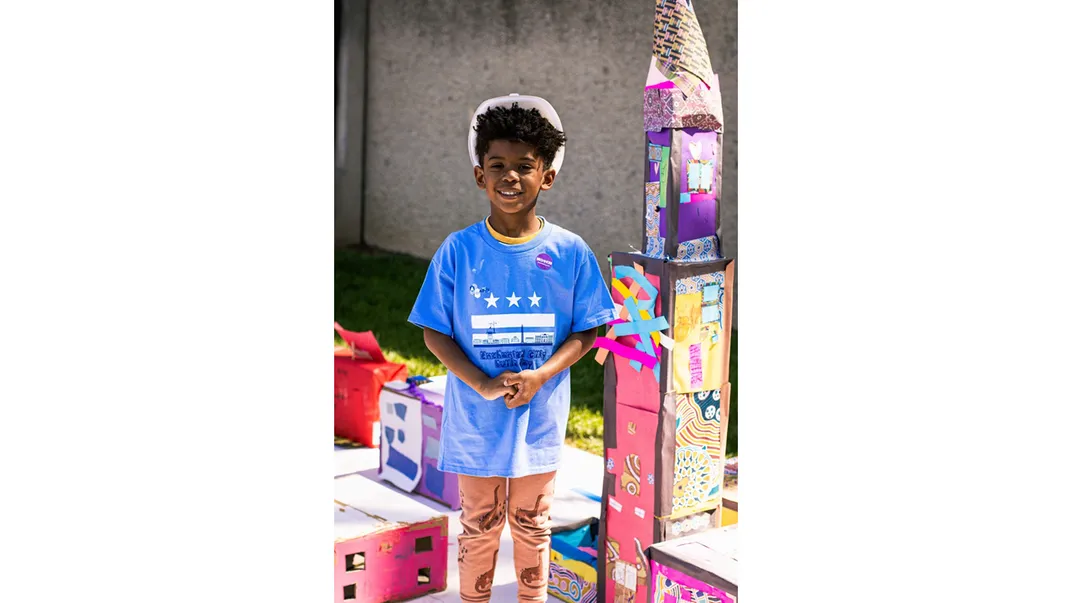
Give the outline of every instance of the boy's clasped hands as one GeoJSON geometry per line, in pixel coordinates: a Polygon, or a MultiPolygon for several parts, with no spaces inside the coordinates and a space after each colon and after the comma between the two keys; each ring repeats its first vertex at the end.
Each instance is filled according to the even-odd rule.
{"type": "Polygon", "coordinates": [[[530,403],[535,394],[546,382],[539,371],[530,369],[519,372],[504,372],[495,377],[488,378],[482,385],[479,393],[487,400],[494,400],[502,396],[507,407],[512,409],[530,403]]]}

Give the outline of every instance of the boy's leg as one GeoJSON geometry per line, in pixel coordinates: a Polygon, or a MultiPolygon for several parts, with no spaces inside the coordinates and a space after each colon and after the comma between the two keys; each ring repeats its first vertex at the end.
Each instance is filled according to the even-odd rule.
{"type": "Polygon", "coordinates": [[[491,477],[477,477],[458,475],[461,503],[461,522],[463,531],[459,538],[458,562],[460,585],[460,596],[463,601],[473,603],[489,601],[501,534],[506,518],[507,478],[491,477]]]}
{"type": "Polygon", "coordinates": [[[518,601],[546,601],[550,554],[550,520],[549,511],[553,496],[556,472],[509,479],[509,518],[514,546],[514,561],[518,579],[518,601]]]}

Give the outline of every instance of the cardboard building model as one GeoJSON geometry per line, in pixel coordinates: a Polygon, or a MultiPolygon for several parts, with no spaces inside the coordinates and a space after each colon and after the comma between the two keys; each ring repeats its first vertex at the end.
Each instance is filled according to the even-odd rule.
{"type": "Polygon", "coordinates": [[[336,477],[334,507],[335,529],[334,558],[335,567],[334,602],[384,603],[400,601],[445,590],[447,577],[448,518],[377,481],[358,474],[336,477]]]}
{"type": "Polygon", "coordinates": [[[657,0],[652,58],[644,98],[645,150],[644,253],[611,253],[611,292],[619,314],[604,337],[597,339],[597,360],[604,365],[604,473],[602,517],[603,542],[599,550],[599,591],[601,603],[651,603],[654,574],[649,555],[651,545],[720,527],[726,439],[730,407],[729,362],[734,263],[720,254],[721,167],[723,124],[717,77],[713,74],[705,43],[690,2],[683,0],[657,0]]]}
{"type": "Polygon", "coordinates": [[[457,474],[439,471],[437,467],[441,438],[445,378],[426,379],[415,377],[404,381],[396,381],[385,384],[380,397],[381,437],[379,474],[381,478],[408,492],[415,492],[441,503],[453,510],[461,509],[457,474]]]}
{"type": "Polygon", "coordinates": [[[549,568],[548,595],[567,603],[596,603],[598,586],[598,550],[600,539],[600,525],[598,517],[600,512],[599,496],[593,493],[576,489],[567,490],[559,489],[555,494],[551,523],[551,547],[549,568]]]}
{"type": "Polygon", "coordinates": [[[599,520],[593,517],[571,524],[551,527],[550,574],[548,584],[548,594],[567,603],[596,603],[598,586],[598,562],[599,520]]]}
{"type": "Polygon", "coordinates": [[[372,332],[354,332],[344,329],[339,323],[335,323],[335,329],[346,345],[336,348],[334,355],[335,376],[334,427],[336,436],[373,449],[378,446],[380,433],[379,420],[380,407],[379,400],[380,391],[385,383],[395,380],[405,380],[408,376],[405,364],[389,362],[384,356],[372,332]]]}
{"type": "Polygon", "coordinates": [[[723,117],[717,76],[713,73],[704,39],[690,2],[686,0],[656,0],[653,52],[644,92],[643,115],[646,134],[643,248],[645,255],[693,261],[717,258],[720,254],[723,127],[723,117]]]}

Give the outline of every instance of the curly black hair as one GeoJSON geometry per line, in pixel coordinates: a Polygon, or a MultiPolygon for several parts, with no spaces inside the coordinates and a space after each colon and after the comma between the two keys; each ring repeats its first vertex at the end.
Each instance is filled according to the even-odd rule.
{"type": "Polygon", "coordinates": [[[549,169],[558,151],[566,142],[566,135],[557,129],[535,109],[523,109],[515,102],[510,108],[502,107],[494,107],[477,117],[476,132],[476,153],[482,165],[492,140],[507,140],[524,142],[534,147],[536,156],[542,160],[545,169],[549,169]]]}

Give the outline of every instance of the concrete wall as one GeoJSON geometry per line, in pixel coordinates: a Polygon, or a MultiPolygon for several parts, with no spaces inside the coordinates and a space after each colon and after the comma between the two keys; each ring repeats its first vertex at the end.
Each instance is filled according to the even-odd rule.
{"type": "Polygon", "coordinates": [[[341,34],[336,62],[336,80],[335,211],[335,239],[337,246],[361,243],[363,199],[363,130],[366,93],[365,62],[367,0],[336,0],[336,10],[337,26],[341,34]]]}
{"type": "MultiPolygon", "coordinates": [[[[644,137],[642,122],[642,93],[650,60],[655,0],[551,0],[520,2],[506,0],[370,0],[368,50],[364,242],[382,248],[429,258],[447,233],[468,225],[488,214],[488,201],[475,186],[467,152],[467,131],[472,112],[485,98],[514,92],[544,96],[557,108],[569,139],[564,167],[553,189],[540,197],[538,213],[582,236],[601,259],[611,252],[641,247],[644,137]]],[[[736,258],[737,142],[736,0],[694,0],[695,11],[706,39],[715,72],[719,74],[726,122],[723,197],[729,216],[724,228],[723,253],[736,258]]],[[[348,231],[338,241],[358,238],[348,231]]]]}

